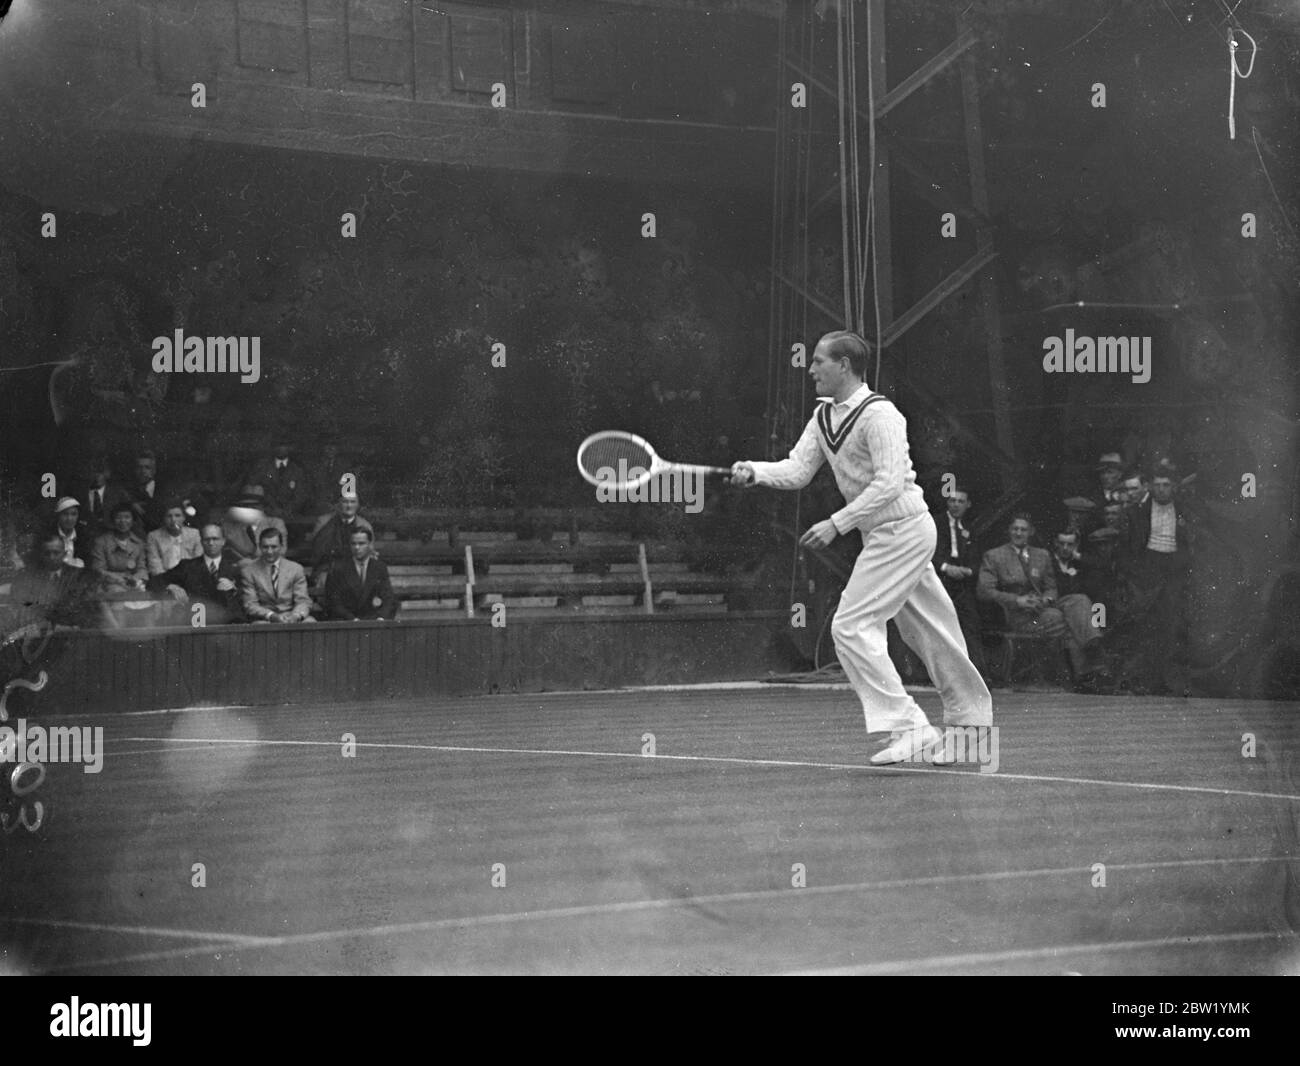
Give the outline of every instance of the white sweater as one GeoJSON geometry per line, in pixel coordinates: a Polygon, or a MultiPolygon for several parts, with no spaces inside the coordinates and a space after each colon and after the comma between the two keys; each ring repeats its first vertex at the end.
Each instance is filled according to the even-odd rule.
{"type": "Polygon", "coordinates": [[[787,459],[776,462],[753,462],[756,483],[783,489],[798,489],[807,485],[827,460],[847,504],[829,518],[841,535],[854,528],[864,531],[883,523],[927,513],[923,492],[916,483],[908,447],[905,418],[892,403],[863,385],[843,403],[833,403],[830,398],[819,398],[819,406],[787,459]]]}

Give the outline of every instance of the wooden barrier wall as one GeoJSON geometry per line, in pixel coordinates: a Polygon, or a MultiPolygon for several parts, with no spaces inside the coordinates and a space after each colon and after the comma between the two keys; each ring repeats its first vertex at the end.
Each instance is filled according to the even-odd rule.
{"type": "Polygon", "coordinates": [[[487,617],[389,623],[374,622],[140,630],[125,633],[77,632],[57,635],[25,676],[32,678],[43,668],[50,678],[43,691],[11,697],[12,708],[50,714],[108,713],[202,705],[257,705],[409,698],[432,694],[470,695],[504,691],[539,691],[750,679],[793,667],[781,634],[789,625],[786,611],[763,611],[699,617],[635,616],[513,620],[495,629],[487,617]]]}

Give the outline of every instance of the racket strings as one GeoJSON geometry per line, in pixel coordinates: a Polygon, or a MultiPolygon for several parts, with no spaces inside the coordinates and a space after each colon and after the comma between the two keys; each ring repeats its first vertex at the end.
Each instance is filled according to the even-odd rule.
{"type": "Polygon", "coordinates": [[[589,476],[598,480],[613,482],[634,480],[649,471],[652,461],[651,453],[647,449],[633,441],[622,437],[598,437],[585,443],[578,460],[580,465],[589,476]]]}

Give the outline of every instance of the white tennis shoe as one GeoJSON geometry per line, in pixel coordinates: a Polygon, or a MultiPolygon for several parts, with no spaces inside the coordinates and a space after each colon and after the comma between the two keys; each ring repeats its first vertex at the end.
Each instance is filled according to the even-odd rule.
{"type": "Polygon", "coordinates": [[[895,731],[889,744],[871,757],[870,762],[874,765],[881,765],[905,762],[927,762],[937,765],[949,765],[955,762],[955,752],[947,745],[945,734],[930,724],[922,728],[895,731]]]}

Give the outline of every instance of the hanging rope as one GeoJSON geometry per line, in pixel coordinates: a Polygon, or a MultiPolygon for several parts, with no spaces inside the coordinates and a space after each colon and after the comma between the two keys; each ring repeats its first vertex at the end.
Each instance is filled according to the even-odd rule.
{"type": "Polygon", "coordinates": [[[1243,28],[1238,25],[1228,30],[1230,58],[1230,93],[1228,109],[1228,122],[1230,138],[1235,140],[1236,134],[1235,111],[1235,84],[1238,77],[1246,81],[1251,75],[1258,50],[1256,40],[1243,28]],[[1239,44],[1236,38],[1238,31],[1249,40],[1252,48],[1248,69],[1244,73],[1240,70],[1237,62],[1236,55],[1239,44]]]}
{"type": "Polygon", "coordinates": [[[874,67],[875,59],[871,29],[871,0],[867,2],[868,17],[866,38],[868,70],[868,163],[871,172],[868,191],[868,223],[870,228],[869,239],[872,266],[871,273],[873,294],[874,326],[873,340],[876,346],[876,362],[872,387],[874,391],[879,389],[883,346],[882,336],[876,230],[878,214],[875,208],[876,153],[874,78],[874,67]]]}

